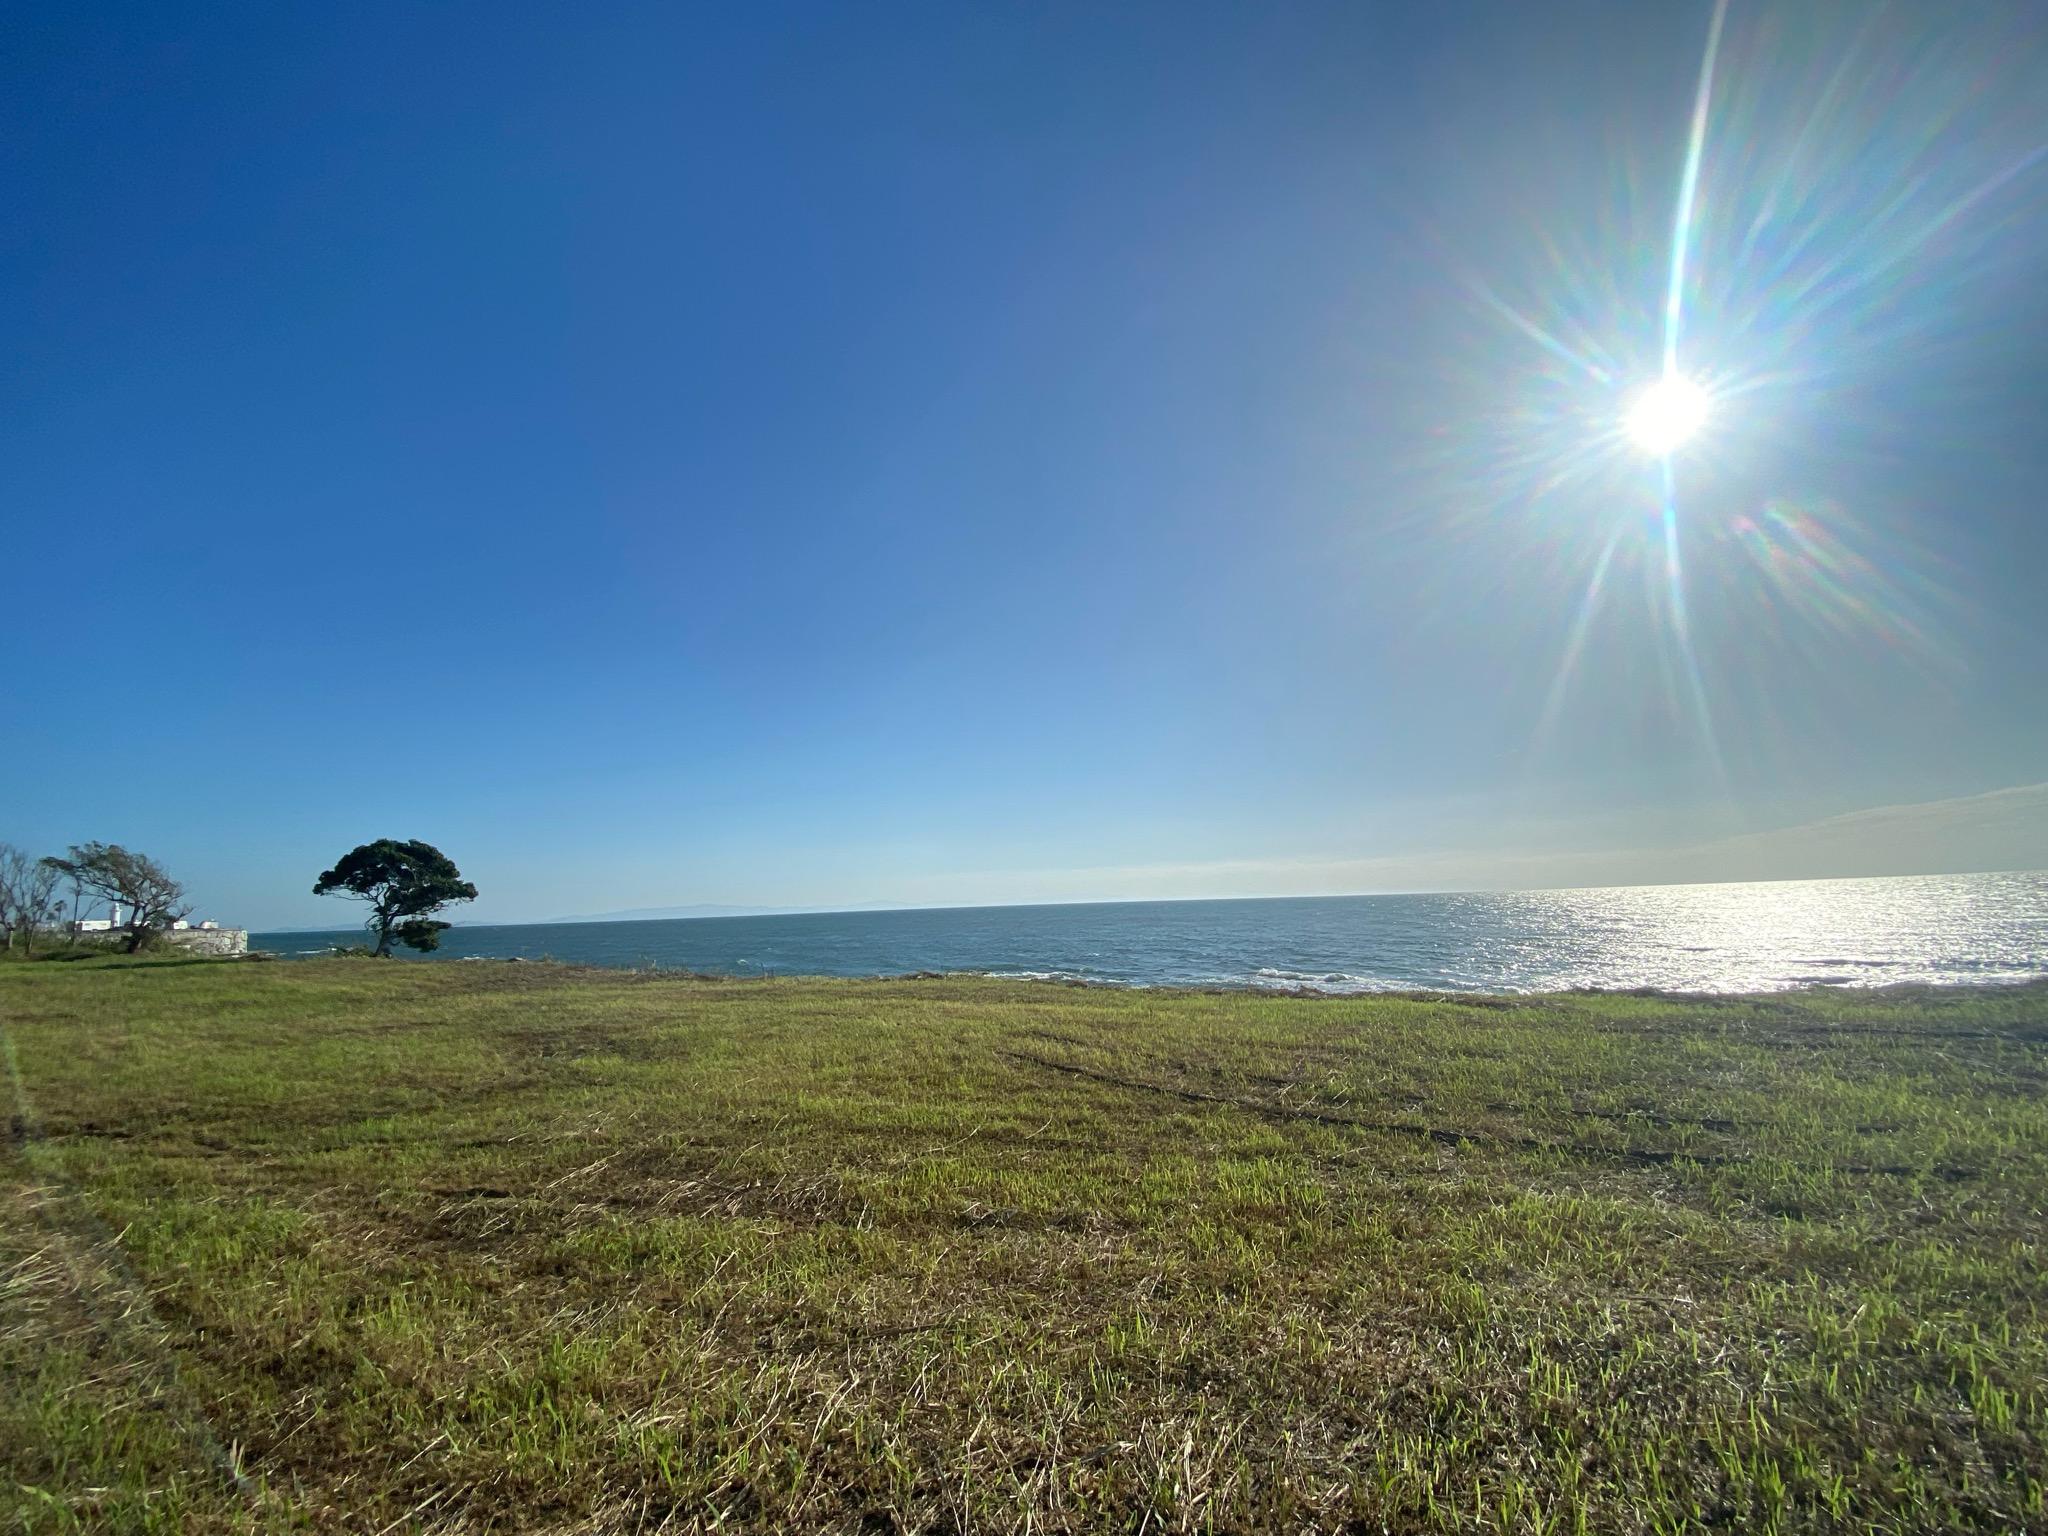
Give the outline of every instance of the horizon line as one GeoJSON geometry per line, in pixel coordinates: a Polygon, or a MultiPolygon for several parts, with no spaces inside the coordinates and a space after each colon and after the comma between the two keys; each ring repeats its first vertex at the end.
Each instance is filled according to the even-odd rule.
{"type": "MultiPolygon", "coordinates": [[[[767,906],[729,912],[664,917],[594,916],[478,922],[450,922],[450,929],[583,926],[624,923],[743,921],[766,917],[814,916],[823,917],[894,913],[990,911],[1049,908],[1222,903],[1226,902],[1352,900],[1430,896],[1531,894],[1730,885],[1759,885],[1949,879],[1993,875],[2048,875],[2048,867],[1962,869],[1936,872],[1694,880],[1650,880],[1573,885],[1475,886],[1247,895],[1095,898],[1082,900],[903,904],[882,903],[834,907],[767,906]]],[[[334,926],[248,927],[250,934],[311,934],[353,932],[363,924],[334,926]]]]}

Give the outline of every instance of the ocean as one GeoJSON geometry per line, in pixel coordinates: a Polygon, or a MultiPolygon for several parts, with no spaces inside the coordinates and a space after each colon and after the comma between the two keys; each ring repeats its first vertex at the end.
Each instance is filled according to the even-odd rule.
{"type": "MultiPolygon", "coordinates": [[[[429,962],[518,957],[617,967],[674,969],[732,975],[871,975],[955,971],[1136,986],[1183,985],[1359,992],[1418,989],[1519,992],[1585,988],[1747,992],[1814,984],[1865,986],[2015,981],[2048,974],[2048,872],[1541,891],[1046,905],[455,927],[429,962]]],[[[297,956],[363,941],[360,931],[254,933],[251,947],[297,956]]]]}

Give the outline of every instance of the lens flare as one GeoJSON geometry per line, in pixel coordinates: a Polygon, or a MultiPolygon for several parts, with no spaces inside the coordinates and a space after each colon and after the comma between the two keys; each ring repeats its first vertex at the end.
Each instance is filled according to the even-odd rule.
{"type": "Polygon", "coordinates": [[[1675,372],[1666,374],[1638,394],[1624,416],[1624,427],[1631,441],[1646,453],[1664,458],[1694,436],[1704,424],[1709,410],[1709,398],[1699,384],[1675,372]]]}
{"type": "Polygon", "coordinates": [[[1433,619],[1488,640],[1516,697],[1530,700],[1530,738],[1516,748],[1533,787],[1625,739],[1652,753],[1667,781],[1706,798],[1793,773],[1833,773],[1828,724],[1899,687],[1952,688],[1963,674],[1975,622],[1933,477],[1888,470],[1923,442],[1933,466],[1973,438],[1966,420],[1928,413],[1935,380],[1981,378],[1984,339],[2001,331],[2048,233],[2048,134],[2040,108],[2041,41],[2019,7],[1942,14],[1849,7],[1754,7],[1716,0],[1699,15],[1702,48],[1661,140],[1628,104],[1602,136],[1561,127],[1564,156],[1504,146],[1504,176],[1476,213],[1446,193],[1455,221],[1428,228],[1433,255],[1466,301],[1451,411],[1421,441],[1409,521],[1433,619]],[[1503,208],[1516,239],[1498,237],[1503,208]]]}

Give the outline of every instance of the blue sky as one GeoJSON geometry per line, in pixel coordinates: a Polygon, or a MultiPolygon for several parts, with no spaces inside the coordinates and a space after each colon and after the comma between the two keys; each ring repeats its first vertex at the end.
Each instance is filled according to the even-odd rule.
{"type": "Polygon", "coordinates": [[[1658,465],[1616,439],[1614,422],[1659,364],[1674,212],[1711,6],[12,7],[0,56],[6,409],[0,420],[5,622],[0,836],[38,851],[97,837],[158,853],[213,916],[260,926],[351,919],[309,885],[350,844],[384,835],[435,841],[483,888],[478,920],[699,902],[793,905],[1223,894],[2048,864],[2048,562],[2047,41],[2029,7],[1760,6],[1729,6],[1706,117],[1679,357],[1715,396],[1707,430],[1674,458],[1668,525],[1658,465]]]}

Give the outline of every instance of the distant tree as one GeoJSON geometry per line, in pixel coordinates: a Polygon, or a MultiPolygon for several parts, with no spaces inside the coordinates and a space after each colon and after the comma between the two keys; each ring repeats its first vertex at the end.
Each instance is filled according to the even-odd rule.
{"type": "Polygon", "coordinates": [[[190,911],[181,885],[152,859],[119,846],[95,842],[71,846],[68,857],[42,861],[58,875],[73,878],[83,889],[131,910],[127,951],[138,952],[158,929],[166,929],[190,911]]]}
{"type": "MultiPolygon", "coordinates": [[[[41,861],[52,870],[53,876],[66,882],[69,887],[69,916],[66,925],[70,942],[76,944],[80,931],[80,924],[86,888],[76,872],[67,868],[64,861],[51,857],[41,861]]],[[[63,907],[60,903],[55,910],[57,916],[63,916],[63,907]]]]}
{"type": "Polygon", "coordinates": [[[455,902],[475,900],[477,891],[449,858],[427,842],[384,839],[355,848],[320,876],[313,889],[315,895],[341,894],[368,903],[371,911],[364,926],[375,939],[375,955],[389,956],[393,939],[422,952],[437,948],[440,933],[452,925],[430,919],[430,915],[455,902]]]}
{"type": "Polygon", "coordinates": [[[0,844],[0,927],[6,931],[6,943],[11,948],[14,932],[21,932],[25,952],[32,954],[37,928],[52,918],[54,910],[54,893],[61,877],[48,861],[35,858],[9,844],[0,844]]]}
{"type": "Polygon", "coordinates": [[[20,872],[32,861],[30,857],[10,844],[0,842],[0,934],[4,934],[4,947],[11,950],[18,921],[16,915],[16,885],[20,872]]]}

